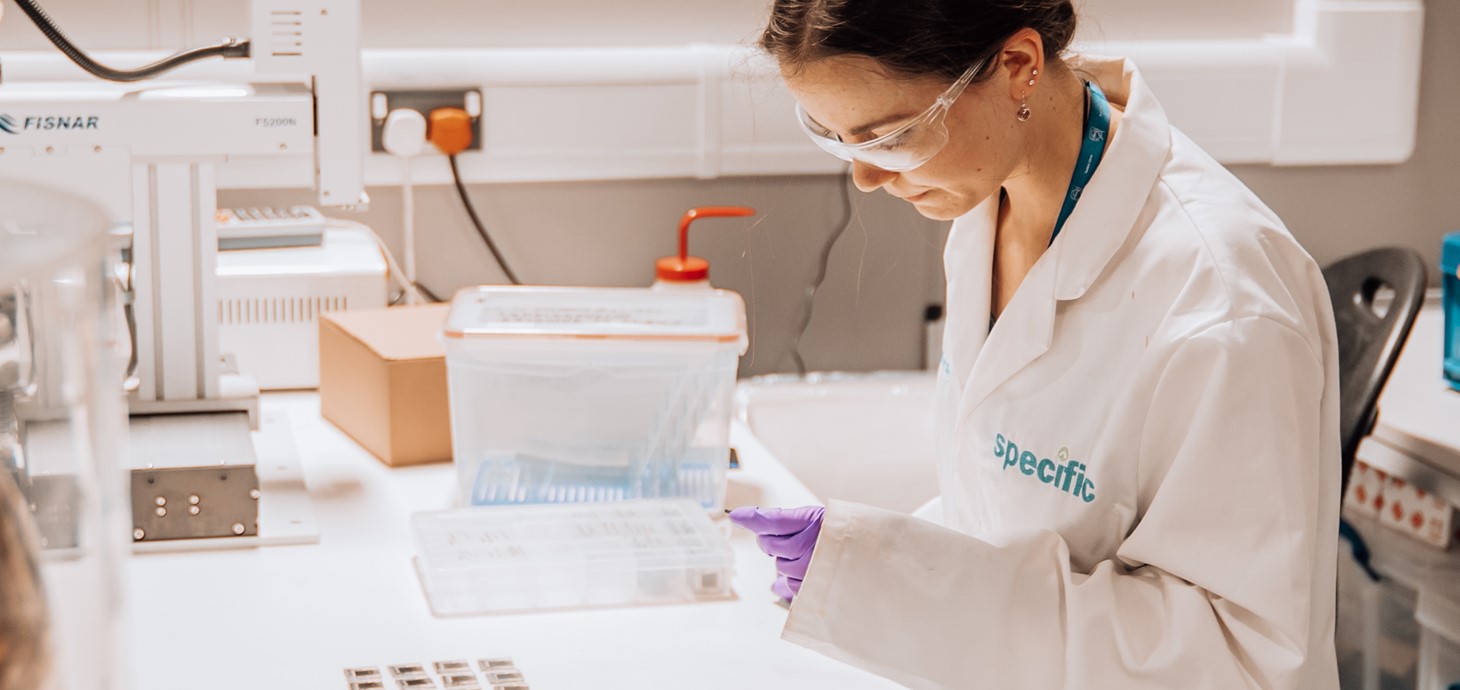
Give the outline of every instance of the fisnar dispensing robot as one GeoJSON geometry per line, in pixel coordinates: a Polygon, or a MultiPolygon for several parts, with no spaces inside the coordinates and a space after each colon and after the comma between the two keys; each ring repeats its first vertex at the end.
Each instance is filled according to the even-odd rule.
{"type": "MultiPolygon", "coordinates": [[[[313,180],[322,207],[361,207],[367,202],[362,177],[367,120],[359,57],[359,0],[252,0],[248,38],[192,50],[130,72],[98,64],[66,39],[32,0],[17,0],[17,5],[80,70],[68,70],[67,81],[27,81],[27,69],[45,63],[35,55],[7,54],[0,92],[0,186],[17,179],[68,191],[100,209],[119,237],[121,265],[117,280],[127,324],[118,340],[128,364],[134,537],[139,542],[204,537],[260,537],[260,476],[250,430],[258,428],[258,386],[231,370],[218,344],[216,190],[219,177],[239,169],[278,171],[278,180],[313,180]],[[189,78],[197,59],[234,58],[207,68],[212,80],[189,78]]],[[[0,225],[19,214],[12,196],[0,208],[0,225]]],[[[31,71],[54,79],[54,68],[31,71]]]]}

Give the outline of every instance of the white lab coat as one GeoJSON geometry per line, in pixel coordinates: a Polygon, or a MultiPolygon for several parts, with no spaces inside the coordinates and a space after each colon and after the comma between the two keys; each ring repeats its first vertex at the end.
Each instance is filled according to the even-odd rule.
{"type": "Polygon", "coordinates": [[[1099,167],[1061,234],[1034,266],[990,333],[991,266],[998,200],[991,199],[955,222],[946,249],[948,319],[941,375],[939,473],[944,527],[915,517],[848,503],[831,501],[808,573],[785,626],[784,638],[915,688],[1337,688],[1334,630],[1339,468],[1337,346],[1331,307],[1319,269],[1273,214],[1235,178],[1173,127],[1131,63],[1092,58],[1085,66],[1125,115],[1099,167]]]}

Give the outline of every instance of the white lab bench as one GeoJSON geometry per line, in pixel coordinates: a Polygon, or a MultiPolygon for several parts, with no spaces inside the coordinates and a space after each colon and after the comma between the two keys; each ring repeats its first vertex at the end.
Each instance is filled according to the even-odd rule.
{"type": "Polygon", "coordinates": [[[1399,476],[1460,506],[1460,394],[1447,386],[1442,377],[1442,360],[1444,317],[1439,305],[1431,302],[1421,311],[1379,402],[1378,424],[1372,435],[1360,448],[1358,457],[1373,466],[1399,476]]]}
{"type": "MultiPolygon", "coordinates": [[[[265,418],[287,417],[302,461],[320,533],[319,544],[135,556],[128,564],[132,662],[139,690],[323,690],[347,688],[343,668],[493,657],[513,657],[534,689],[679,688],[893,688],[891,683],[779,640],[786,614],[768,591],[774,567],[744,531],[734,533],[737,599],[724,602],[442,619],[431,615],[411,565],[410,514],[450,506],[455,478],[451,465],[388,469],[319,416],[316,394],[267,394],[262,401],[265,418]]],[[[1433,489],[1460,504],[1460,467],[1446,464],[1460,455],[1460,394],[1447,389],[1439,377],[1442,318],[1437,308],[1424,310],[1382,399],[1377,443],[1367,443],[1359,455],[1372,464],[1400,474],[1425,473],[1433,489]],[[1417,470],[1412,452],[1424,445],[1441,459],[1417,470]]],[[[732,472],[730,504],[803,505],[820,501],[738,425],[732,436],[745,468],[732,472]]]]}
{"type": "MultiPolygon", "coordinates": [[[[131,663],[138,690],[345,690],[344,668],[494,657],[513,657],[534,690],[612,688],[695,689],[792,688],[892,688],[891,683],[778,639],[787,614],[768,590],[774,576],[773,561],[759,552],[750,534],[735,530],[736,600],[691,604],[437,619],[429,611],[411,562],[414,551],[408,519],[413,512],[450,506],[455,476],[450,464],[388,469],[319,416],[315,393],[266,394],[261,402],[265,418],[287,416],[302,461],[320,533],[319,543],[230,550],[142,554],[129,559],[127,573],[131,663]]],[[[793,506],[817,502],[808,490],[739,429],[734,436],[745,469],[731,471],[731,501],[793,506]]]]}
{"type": "MultiPolygon", "coordinates": [[[[1366,541],[1373,555],[1371,564],[1385,579],[1371,584],[1350,562],[1347,547],[1340,549],[1339,651],[1345,687],[1366,688],[1418,687],[1424,690],[1447,687],[1460,679],[1460,670],[1455,666],[1460,640],[1454,639],[1453,611],[1460,609],[1460,551],[1441,552],[1364,517],[1347,512],[1345,516],[1366,541]],[[1451,632],[1437,632],[1419,624],[1424,620],[1429,627],[1442,620],[1451,632]],[[1426,651],[1426,638],[1436,645],[1426,651]]],[[[1450,389],[1442,379],[1443,313],[1433,302],[1422,311],[1381,397],[1378,426],[1359,448],[1358,459],[1460,505],[1460,393],[1450,389]]]]}
{"type": "Polygon", "coordinates": [[[1437,305],[1428,305],[1418,316],[1408,340],[1379,400],[1379,418],[1373,433],[1361,444],[1357,454],[1359,460],[1407,480],[1460,506],[1460,393],[1450,388],[1442,377],[1443,314],[1437,305]]]}

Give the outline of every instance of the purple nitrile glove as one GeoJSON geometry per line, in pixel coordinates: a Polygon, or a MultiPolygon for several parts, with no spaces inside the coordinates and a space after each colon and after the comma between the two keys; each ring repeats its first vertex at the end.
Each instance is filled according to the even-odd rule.
{"type": "Polygon", "coordinates": [[[732,522],[757,534],[758,545],[766,553],[776,558],[776,568],[779,575],[772,587],[774,593],[788,601],[797,595],[805,576],[822,524],[824,509],[820,505],[788,509],[776,508],[742,507],[732,510],[728,515],[732,522]]]}

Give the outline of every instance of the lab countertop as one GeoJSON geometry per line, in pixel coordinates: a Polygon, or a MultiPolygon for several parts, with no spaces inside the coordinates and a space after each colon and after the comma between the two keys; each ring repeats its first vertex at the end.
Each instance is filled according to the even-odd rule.
{"type": "Polygon", "coordinates": [[[1460,394],[1445,383],[1442,373],[1444,315],[1438,304],[1429,304],[1420,312],[1379,401],[1379,415],[1375,430],[1359,449],[1358,457],[1371,465],[1408,479],[1422,488],[1444,496],[1460,506],[1460,394]]]}
{"type": "MultiPolygon", "coordinates": [[[[798,688],[893,688],[891,683],[778,639],[787,614],[768,591],[775,569],[747,533],[736,530],[731,542],[736,556],[735,600],[692,604],[451,618],[432,616],[410,562],[414,552],[409,523],[411,513],[451,506],[455,476],[451,464],[403,468],[385,467],[319,416],[317,394],[294,393],[263,396],[264,418],[286,418],[302,463],[321,539],[315,544],[139,555],[128,560],[131,665],[139,690],[345,690],[343,668],[495,657],[513,657],[534,690],[608,688],[685,689],[798,688]]],[[[1447,389],[1439,377],[1442,316],[1432,307],[1423,311],[1382,399],[1377,439],[1390,444],[1427,444],[1426,463],[1442,469],[1436,482],[1460,481],[1460,394],[1447,389]]],[[[728,503],[794,506],[821,502],[737,424],[731,435],[745,468],[731,473],[728,503]]],[[[1375,444],[1371,456],[1409,462],[1375,444]]]]}
{"type": "MultiPolygon", "coordinates": [[[[449,618],[432,616],[410,562],[414,552],[409,522],[412,512],[450,507],[456,477],[450,464],[403,468],[387,468],[320,417],[315,393],[266,394],[261,402],[265,418],[286,416],[300,454],[320,534],[319,544],[138,555],[128,559],[131,665],[138,690],[345,690],[343,668],[495,657],[513,657],[534,690],[609,688],[683,689],[804,688],[892,688],[891,683],[778,639],[787,614],[768,590],[775,574],[772,560],[760,553],[750,535],[736,529],[732,541],[736,557],[735,600],[678,605],[449,618]]],[[[731,471],[730,504],[806,505],[818,500],[738,426],[733,435],[745,469],[731,471]]]]}

